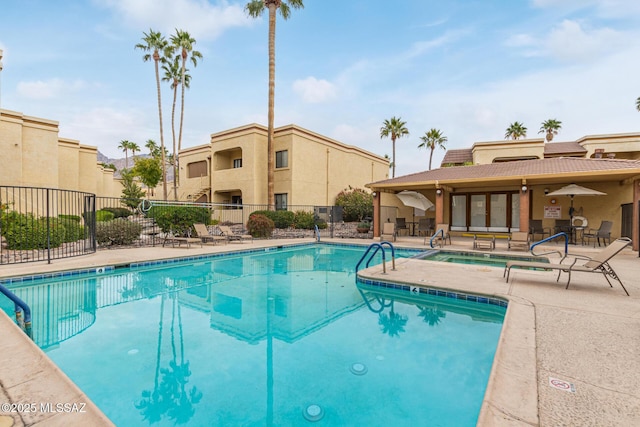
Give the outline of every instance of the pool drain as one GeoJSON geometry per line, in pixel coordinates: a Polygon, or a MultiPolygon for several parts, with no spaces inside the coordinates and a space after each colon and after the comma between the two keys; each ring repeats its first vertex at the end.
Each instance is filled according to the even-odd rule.
{"type": "Polygon", "coordinates": [[[353,363],[350,367],[350,371],[355,375],[363,375],[367,373],[368,372],[368,368],[364,364],[360,363],[353,363]]]}
{"type": "Polygon", "coordinates": [[[315,404],[310,404],[312,405],[307,406],[303,412],[304,417],[309,421],[314,422],[318,421],[322,419],[324,415],[324,411],[323,410],[320,406],[315,404]]]}

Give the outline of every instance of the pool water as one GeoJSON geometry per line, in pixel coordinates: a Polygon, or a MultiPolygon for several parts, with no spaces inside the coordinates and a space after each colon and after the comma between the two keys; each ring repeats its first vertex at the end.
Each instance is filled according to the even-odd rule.
{"type": "Polygon", "coordinates": [[[525,261],[548,262],[548,259],[544,257],[537,257],[522,255],[510,255],[487,253],[441,250],[432,250],[416,256],[415,258],[430,261],[436,261],[456,263],[461,264],[480,265],[500,267],[505,267],[508,261],[512,260],[525,261]]]}
{"type": "Polygon", "coordinates": [[[117,426],[291,426],[311,424],[329,426],[474,426],[477,422],[505,312],[505,307],[355,284],[354,268],[364,249],[321,245],[227,256],[168,265],[116,269],[113,273],[84,275],[66,280],[34,281],[11,289],[33,307],[34,340],[45,350],[50,358],[92,399],[117,426]]]}

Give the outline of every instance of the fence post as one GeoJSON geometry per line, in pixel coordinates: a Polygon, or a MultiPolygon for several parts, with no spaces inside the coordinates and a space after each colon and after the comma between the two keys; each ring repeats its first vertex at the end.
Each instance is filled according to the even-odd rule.
{"type": "Polygon", "coordinates": [[[50,225],[50,216],[49,203],[50,193],[49,195],[50,190],[48,187],[46,190],[46,206],[47,228],[47,261],[49,265],[51,262],[51,253],[50,240],[51,242],[50,235],[51,230],[50,225]]]}

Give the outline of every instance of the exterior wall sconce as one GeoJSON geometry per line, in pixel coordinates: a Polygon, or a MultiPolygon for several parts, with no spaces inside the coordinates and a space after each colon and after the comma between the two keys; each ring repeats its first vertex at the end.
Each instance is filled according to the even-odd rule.
{"type": "Polygon", "coordinates": [[[545,188],[544,190],[544,194],[547,195],[550,191],[550,189],[549,188],[545,188]]]}
{"type": "Polygon", "coordinates": [[[372,196],[375,198],[377,196],[377,192],[373,191],[375,192],[372,192],[372,196]]]}
{"type": "Polygon", "coordinates": [[[436,193],[438,196],[442,195],[442,190],[440,189],[436,189],[436,193]]]}
{"type": "Polygon", "coordinates": [[[522,192],[525,193],[527,192],[528,187],[525,185],[524,184],[521,188],[522,192]]]}

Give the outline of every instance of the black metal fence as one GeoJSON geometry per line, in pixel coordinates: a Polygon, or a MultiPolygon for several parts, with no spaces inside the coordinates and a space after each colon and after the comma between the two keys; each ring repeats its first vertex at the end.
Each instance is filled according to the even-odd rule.
{"type": "Polygon", "coordinates": [[[75,191],[46,188],[7,186],[0,186],[0,264],[19,263],[37,261],[48,261],[96,252],[95,229],[95,194],[75,191]]]}
{"type": "MultiPolygon", "coordinates": [[[[212,226],[217,224],[230,226],[235,233],[246,232],[246,226],[251,214],[258,211],[267,211],[270,218],[274,218],[275,228],[271,238],[291,238],[314,237],[317,226],[321,237],[349,237],[372,238],[373,231],[355,233],[358,228],[354,222],[345,224],[344,220],[352,220],[349,207],[292,205],[277,210],[266,205],[246,205],[165,201],[141,199],[128,199],[113,197],[98,197],[93,194],[75,191],[32,187],[0,186],[0,264],[10,264],[39,261],[48,261],[93,253],[99,248],[130,246],[154,246],[163,244],[168,233],[175,235],[186,235],[192,232],[191,227],[193,223],[203,223],[212,226]]],[[[209,227],[215,232],[216,227],[209,227]]]]}

